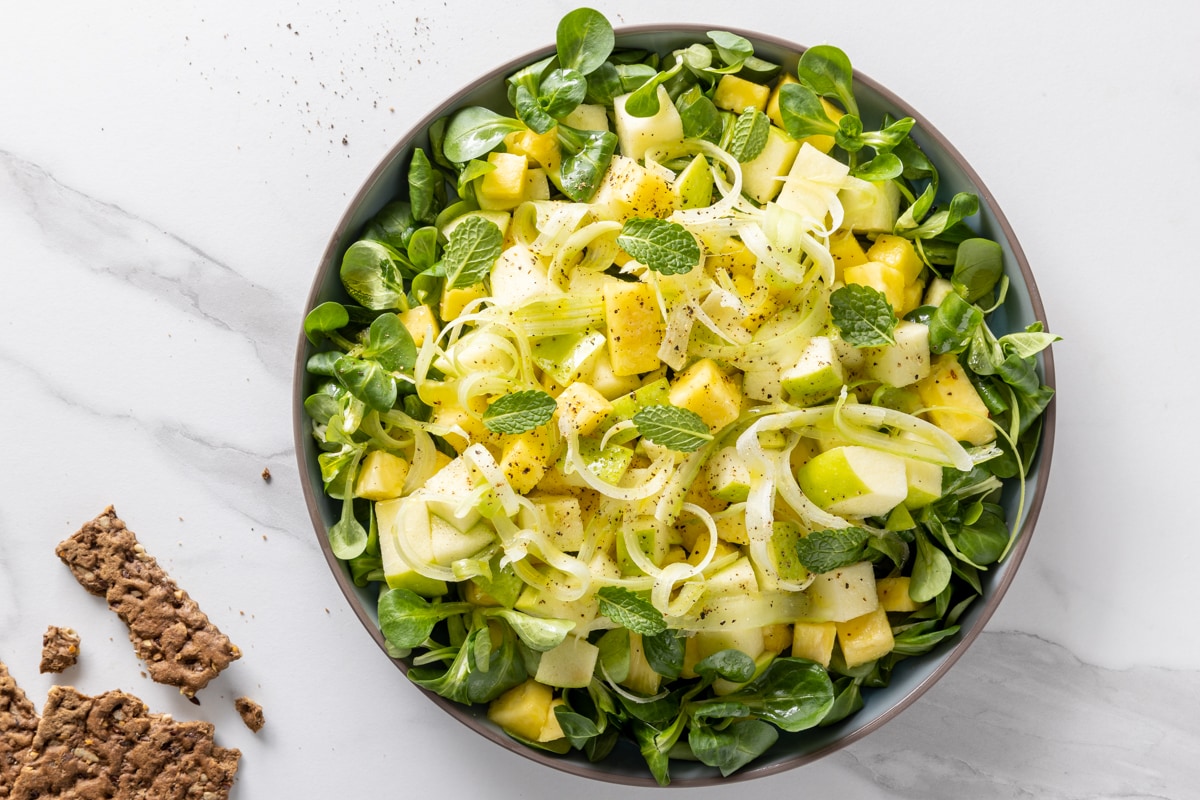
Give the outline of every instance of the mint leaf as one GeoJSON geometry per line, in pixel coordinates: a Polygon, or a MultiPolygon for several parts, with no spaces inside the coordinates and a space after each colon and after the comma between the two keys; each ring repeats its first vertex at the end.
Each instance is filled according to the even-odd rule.
{"type": "Polygon", "coordinates": [[[617,239],[618,246],[631,256],[655,272],[666,275],[687,273],[701,263],[701,252],[695,237],[679,224],[655,218],[632,218],[625,222],[617,239]]]}
{"type": "Polygon", "coordinates": [[[799,560],[809,570],[814,573],[824,573],[862,561],[866,557],[867,544],[871,534],[865,529],[857,527],[843,529],[815,531],[798,540],[796,547],[799,560]]]}
{"type": "Polygon", "coordinates": [[[662,614],[649,602],[625,588],[614,586],[604,586],[597,592],[600,613],[632,632],[648,636],[654,636],[666,630],[667,626],[662,614]]]}
{"type": "Polygon", "coordinates": [[[832,319],[846,342],[856,347],[876,346],[894,343],[893,331],[897,321],[893,310],[885,295],[869,286],[854,284],[849,284],[834,291],[830,298],[832,319]]]}
{"type": "Polygon", "coordinates": [[[646,406],[634,415],[633,421],[641,436],[655,444],[680,452],[693,452],[713,439],[707,425],[695,412],[668,404],[646,406]]]}
{"type": "Polygon", "coordinates": [[[552,417],[557,406],[556,400],[545,392],[538,390],[526,390],[504,396],[493,402],[483,414],[482,419],[486,427],[493,432],[504,434],[518,434],[527,432],[547,423],[552,417]]]}
{"type": "Polygon", "coordinates": [[[767,143],[769,135],[770,121],[767,115],[755,108],[749,107],[737,119],[733,126],[731,142],[728,151],[734,158],[743,163],[749,162],[761,154],[767,143]]]}
{"type": "Polygon", "coordinates": [[[478,284],[488,275],[502,251],[503,235],[498,226],[483,217],[473,215],[466,218],[452,230],[445,249],[442,269],[447,279],[447,286],[451,289],[465,288],[478,284]]]}

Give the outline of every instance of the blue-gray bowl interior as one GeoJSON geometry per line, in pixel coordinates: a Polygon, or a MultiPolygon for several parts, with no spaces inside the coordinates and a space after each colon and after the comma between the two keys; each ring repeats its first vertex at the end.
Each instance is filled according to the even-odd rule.
{"type": "MultiPolygon", "coordinates": [[[[1004,562],[983,574],[984,596],[963,614],[960,634],[926,656],[908,659],[897,664],[888,687],[864,690],[864,709],[840,723],[806,732],[782,735],[776,745],[749,767],[727,778],[700,763],[673,761],[671,786],[684,787],[745,780],[791,769],[820,758],[864,736],[896,716],[936,682],[964,652],[985,625],[1008,588],[1028,546],[1047,485],[1055,428],[1055,409],[1052,403],[1046,414],[1040,451],[1027,478],[1023,507],[1016,487],[1011,485],[1002,498],[1010,521],[1021,518],[1016,542],[1004,562]]],[[[1046,316],[1030,267],[1008,223],[978,175],[938,131],[896,95],[861,73],[855,72],[856,95],[866,124],[877,123],[884,113],[917,120],[913,136],[940,169],[942,201],[958,191],[973,191],[981,200],[980,214],[969,221],[977,231],[1000,242],[1012,284],[1005,303],[990,322],[997,332],[1018,330],[1046,316]]],[[[374,213],[406,190],[406,171],[413,146],[429,146],[424,131],[433,120],[465,105],[483,105],[504,110],[504,78],[521,65],[550,54],[552,46],[505,63],[450,97],[403,136],[368,177],[337,226],[317,269],[306,310],[326,300],[347,300],[337,275],[342,255],[374,213]]],[[[345,565],[333,556],[325,534],[341,509],[323,493],[315,442],[301,403],[314,386],[304,367],[313,349],[301,332],[297,349],[294,383],[294,434],[303,488],[316,533],[334,575],[364,627],[384,650],[384,640],[377,626],[375,591],[354,586],[345,565]]],[[[532,749],[510,739],[486,718],[483,707],[464,707],[415,687],[453,717],[492,741],[542,764],[585,777],[629,785],[656,786],[635,747],[623,741],[608,759],[592,765],[578,753],[559,756],[532,749]]],[[[667,51],[703,39],[710,26],[687,25],[618,29],[618,47],[667,51]]],[[[780,39],[745,31],[736,31],[753,42],[758,55],[793,71],[803,47],[780,39]]],[[[1054,386],[1053,355],[1047,350],[1041,365],[1045,383],[1054,386]]],[[[408,670],[404,660],[393,660],[403,673],[408,670]]]]}

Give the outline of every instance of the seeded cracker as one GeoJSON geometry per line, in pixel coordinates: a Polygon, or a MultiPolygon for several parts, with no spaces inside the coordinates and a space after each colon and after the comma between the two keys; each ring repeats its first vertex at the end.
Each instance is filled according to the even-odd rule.
{"type": "Polygon", "coordinates": [[[215,746],[212,725],[205,722],[175,722],[169,715],[149,714],[142,700],[121,691],[112,691],[93,697],[82,694],[72,687],[54,686],[50,692],[28,756],[12,790],[12,800],[55,798],[66,800],[227,800],[236,774],[241,751],[215,746]]]}
{"type": "Polygon", "coordinates": [[[72,628],[62,628],[51,625],[43,636],[43,648],[39,671],[43,673],[61,673],[76,663],[80,650],[80,637],[72,628]]]}
{"type": "Polygon", "coordinates": [[[33,705],[8,672],[4,663],[0,661],[0,798],[7,799],[34,738],[39,720],[33,705]]]}
{"type": "Polygon", "coordinates": [[[106,598],[109,606],[129,627],[131,640],[138,655],[145,663],[152,679],[160,683],[176,686],[189,699],[232,662],[241,656],[240,650],[212,624],[196,603],[179,587],[144,549],[111,506],[59,545],[56,552],[86,590],[106,598]]]}

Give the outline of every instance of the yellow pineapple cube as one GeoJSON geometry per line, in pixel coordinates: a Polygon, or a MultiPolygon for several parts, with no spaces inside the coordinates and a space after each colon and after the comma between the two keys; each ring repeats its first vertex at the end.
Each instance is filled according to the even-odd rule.
{"type": "Polygon", "coordinates": [[[876,589],[880,605],[886,612],[910,612],[919,609],[923,604],[912,600],[909,594],[911,578],[907,576],[895,576],[876,580],[876,589]]]}
{"type": "Polygon", "coordinates": [[[420,305],[411,308],[399,314],[400,319],[418,347],[422,346],[428,336],[436,335],[438,324],[432,309],[425,305],[420,305]]]}
{"type": "Polygon", "coordinates": [[[845,282],[844,271],[846,267],[859,266],[866,263],[870,260],[855,235],[850,231],[839,231],[831,236],[829,242],[829,250],[834,259],[835,269],[835,281],[845,282]]]}
{"type": "Polygon", "coordinates": [[[558,404],[557,413],[569,419],[577,432],[584,436],[592,434],[613,410],[613,404],[597,390],[587,383],[575,382],[564,388],[557,397],[558,404]]]}
{"type": "Polygon", "coordinates": [[[766,109],[771,93],[770,87],[728,74],[721,77],[713,96],[713,102],[719,108],[731,111],[739,114],[750,106],[762,112],[766,109]]]}
{"type": "Polygon", "coordinates": [[[541,135],[530,129],[509,133],[504,140],[508,154],[523,155],[534,165],[544,168],[548,172],[556,172],[560,167],[562,158],[556,132],[552,129],[541,135]]]}
{"type": "Polygon", "coordinates": [[[488,296],[487,290],[482,282],[468,287],[458,288],[444,288],[440,304],[439,312],[442,320],[447,323],[458,317],[469,303],[488,296]]]}
{"type": "Polygon", "coordinates": [[[481,178],[476,191],[476,199],[481,209],[490,210],[505,210],[515,208],[525,198],[526,175],[528,168],[528,158],[524,155],[501,152],[491,152],[488,157],[488,163],[494,166],[493,170],[487,173],[481,178]]]}
{"type": "Polygon", "coordinates": [[[933,357],[930,375],[917,382],[916,387],[923,404],[929,409],[926,413],[932,423],[959,441],[964,441],[977,446],[987,444],[995,440],[996,432],[989,420],[989,412],[955,355],[949,353],[933,357]]]}
{"type": "MultiPolygon", "coordinates": [[[[798,82],[796,78],[789,74],[785,74],[779,81],[772,92],[765,111],[771,119],[774,124],[784,127],[779,104],[780,91],[784,85],[798,82]]],[[[806,142],[823,153],[828,154],[836,144],[834,137],[826,135],[814,135],[798,140],[802,143],[806,142]]],[[[845,114],[823,97],[820,101],[829,119],[836,123],[845,114]]]]}
{"type": "Polygon", "coordinates": [[[592,202],[592,210],[600,219],[624,222],[631,218],[666,218],[674,210],[676,198],[671,184],[663,175],[645,168],[633,159],[618,155],[613,157],[592,202]]]}
{"type": "Polygon", "coordinates": [[[531,741],[537,741],[545,728],[548,718],[552,713],[553,689],[532,679],[528,680],[502,694],[489,704],[487,715],[489,719],[514,736],[531,741]]]}
{"type": "Polygon", "coordinates": [[[364,458],[356,479],[354,491],[357,496],[373,501],[394,499],[401,496],[409,469],[409,463],[405,458],[383,451],[375,450],[369,452],[364,458]]]}
{"type": "Polygon", "coordinates": [[[457,430],[448,433],[444,438],[460,454],[472,443],[496,444],[498,437],[484,425],[480,417],[456,405],[435,406],[431,421],[437,425],[460,429],[461,433],[457,430]]]}
{"type": "Polygon", "coordinates": [[[742,391],[730,376],[725,375],[712,359],[703,359],[696,362],[682,373],[676,376],[669,393],[670,404],[695,412],[714,432],[737,420],[740,414],[742,401],[742,391]]]}
{"type": "Polygon", "coordinates": [[[891,652],[894,646],[894,640],[886,611],[880,606],[873,611],[847,621],[834,623],[837,629],[837,638],[847,666],[851,668],[873,661],[891,652]]]}
{"type": "Polygon", "coordinates": [[[790,648],[793,640],[792,625],[783,623],[764,625],[763,632],[765,650],[779,654],[790,648]]]}
{"type": "Polygon", "coordinates": [[[514,490],[520,494],[526,494],[542,480],[548,467],[553,463],[555,455],[554,440],[545,426],[520,434],[501,436],[501,454],[499,465],[514,490]]]}
{"type": "Polygon", "coordinates": [[[891,234],[880,234],[866,252],[867,260],[884,263],[900,272],[907,284],[916,282],[924,269],[924,264],[910,240],[891,234]]]}
{"type": "Polygon", "coordinates": [[[844,280],[848,284],[866,285],[884,294],[898,317],[905,313],[904,307],[906,300],[906,283],[901,273],[892,267],[880,262],[868,261],[862,264],[845,267],[843,271],[844,280]]]}
{"type": "Polygon", "coordinates": [[[794,657],[808,659],[828,668],[837,634],[836,622],[807,622],[801,621],[794,624],[792,634],[792,649],[790,654],[794,657]]]}
{"type": "Polygon", "coordinates": [[[617,378],[656,370],[661,364],[658,353],[665,334],[665,324],[654,289],[649,284],[612,279],[606,282],[603,290],[609,359],[613,373],[617,378]]]}

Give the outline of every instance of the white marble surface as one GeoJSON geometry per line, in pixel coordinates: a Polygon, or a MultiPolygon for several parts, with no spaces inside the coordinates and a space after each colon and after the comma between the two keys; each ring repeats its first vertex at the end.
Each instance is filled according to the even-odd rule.
{"type": "MultiPolygon", "coordinates": [[[[529,1],[520,17],[474,4],[243,2],[0,2],[0,656],[39,705],[52,680],[36,673],[41,634],[48,623],[74,626],[84,637],[84,658],[65,678],[87,691],[131,689],[157,710],[216,722],[220,741],[245,752],[235,798],[322,797],[450,785],[457,796],[601,798],[615,793],[603,785],[531,766],[449,721],[399,676],[348,610],[320,555],[300,494],[290,427],[290,370],[312,271],[344,205],[391,142],[446,94],[497,62],[547,44],[568,2],[529,1]],[[246,654],[193,705],[143,677],[118,619],[78,587],[52,553],[54,545],[110,503],[246,654]],[[229,700],[244,692],[263,702],[269,725],[256,737],[235,720],[229,700]]],[[[736,4],[694,1],[602,4],[617,24],[684,19],[841,45],[861,69],[907,98],[957,144],[1000,200],[1035,270],[1058,345],[1058,434],[1051,487],[1034,541],[1004,604],[974,647],[938,686],[881,731],[817,764],[752,784],[757,791],[862,797],[1184,798],[1200,796],[1200,638],[1194,577],[1200,557],[1191,501],[1196,495],[1195,356],[1195,187],[1200,185],[1200,59],[1194,40],[1200,17],[1193,2],[1113,3],[736,4]]]]}

